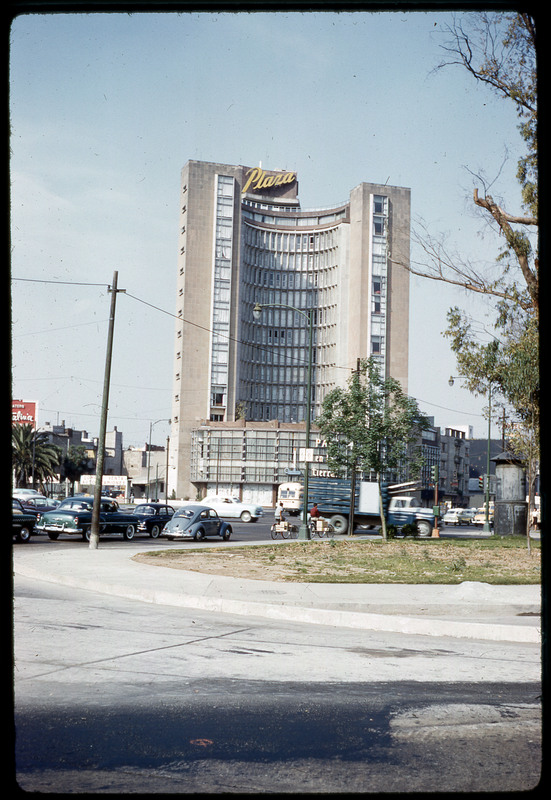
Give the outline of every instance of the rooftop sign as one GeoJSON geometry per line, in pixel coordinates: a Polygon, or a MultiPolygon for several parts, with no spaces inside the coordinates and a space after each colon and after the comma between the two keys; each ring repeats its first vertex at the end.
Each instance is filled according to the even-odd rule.
{"type": "Polygon", "coordinates": [[[268,172],[259,167],[248,169],[247,176],[247,180],[242,191],[243,195],[246,191],[259,192],[277,187],[282,187],[295,183],[297,178],[296,172],[284,172],[280,171],[274,172],[268,172]]]}
{"type": "Polygon", "coordinates": [[[12,424],[29,424],[36,428],[37,420],[37,405],[35,401],[12,400],[12,424]]]}

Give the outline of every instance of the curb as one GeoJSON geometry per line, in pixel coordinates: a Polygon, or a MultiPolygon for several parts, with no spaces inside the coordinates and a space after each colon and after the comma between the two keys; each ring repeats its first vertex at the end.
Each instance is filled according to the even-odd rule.
{"type": "MultiPolygon", "coordinates": [[[[141,585],[137,588],[103,577],[87,577],[64,574],[52,575],[32,566],[18,564],[13,570],[25,577],[93,591],[148,603],[247,616],[251,615],[274,619],[312,624],[408,634],[525,643],[541,643],[541,626],[502,624],[495,622],[459,621],[448,618],[420,617],[300,606],[284,602],[273,603],[238,600],[225,597],[182,593],[141,585]]],[[[198,574],[182,571],[178,573],[184,578],[187,574],[193,580],[198,574]]]]}

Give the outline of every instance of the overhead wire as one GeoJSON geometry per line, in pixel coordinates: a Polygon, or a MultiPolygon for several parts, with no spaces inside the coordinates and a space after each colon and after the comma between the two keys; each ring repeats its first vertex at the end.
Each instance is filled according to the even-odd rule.
{"type": "MultiPolygon", "coordinates": [[[[155,310],[181,322],[198,328],[210,334],[214,334],[215,332],[210,328],[168,311],[125,290],[121,294],[147,306],[155,310]]],[[[89,286],[104,286],[109,289],[111,284],[101,283],[92,283],[23,278],[12,277],[12,280],[54,284],[59,283],[68,285],[89,286]]],[[[245,342],[240,339],[224,333],[216,332],[217,336],[242,345],[254,347],[262,351],[269,352],[273,352],[273,348],[264,347],[260,344],[252,342],[245,342]]],[[[418,398],[417,401],[433,407],[448,411],[452,413],[465,414],[471,416],[484,417],[484,415],[452,409],[418,398]]],[[[355,368],[334,364],[333,367],[351,372],[355,368]]],[[[292,361],[296,362],[300,365],[307,366],[307,362],[302,359],[291,357],[292,361]]]]}

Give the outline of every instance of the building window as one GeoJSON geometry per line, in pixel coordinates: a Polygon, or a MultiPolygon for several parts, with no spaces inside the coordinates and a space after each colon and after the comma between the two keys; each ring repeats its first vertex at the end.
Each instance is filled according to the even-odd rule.
{"type": "Polygon", "coordinates": [[[384,225],[385,221],[383,216],[373,216],[373,231],[374,235],[379,236],[383,236],[385,231],[384,230],[384,225]]]}

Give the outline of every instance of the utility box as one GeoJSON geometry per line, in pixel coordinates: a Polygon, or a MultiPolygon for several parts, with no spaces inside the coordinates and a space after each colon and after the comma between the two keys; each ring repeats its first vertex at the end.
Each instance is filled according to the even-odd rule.
{"type": "Polygon", "coordinates": [[[496,492],[494,512],[494,533],[501,536],[516,535],[526,535],[527,516],[528,512],[526,498],[525,471],[520,460],[511,453],[504,452],[491,459],[496,463],[496,492]]]}

